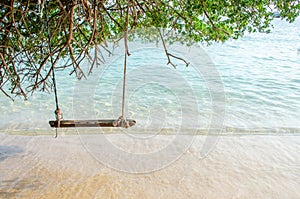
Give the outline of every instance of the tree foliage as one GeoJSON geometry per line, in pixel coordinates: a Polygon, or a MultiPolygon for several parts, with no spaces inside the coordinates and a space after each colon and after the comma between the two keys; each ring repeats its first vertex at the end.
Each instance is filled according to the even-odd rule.
{"type": "MultiPolygon", "coordinates": [[[[162,40],[166,47],[166,43],[180,42],[187,45],[191,45],[198,42],[210,44],[212,42],[223,42],[231,38],[236,39],[243,36],[245,32],[270,32],[274,10],[280,12],[281,18],[291,22],[299,15],[300,6],[299,1],[285,0],[193,0],[186,1],[178,0],[111,0],[107,1],[101,0],[2,0],[0,6],[0,85],[2,92],[8,96],[20,94],[25,97],[30,92],[37,90],[48,90],[52,85],[51,80],[53,68],[51,62],[51,56],[54,68],[70,68],[71,74],[75,74],[78,79],[88,76],[81,68],[82,61],[87,59],[90,64],[90,71],[97,65],[104,61],[101,57],[102,51],[109,52],[107,42],[116,42],[124,38],[127,52],[128,52],[127,40],[137,38],[151,41],[162,40]]],[[[169,60],[171,55],[165,48],[165,52],[169,60]]]]}

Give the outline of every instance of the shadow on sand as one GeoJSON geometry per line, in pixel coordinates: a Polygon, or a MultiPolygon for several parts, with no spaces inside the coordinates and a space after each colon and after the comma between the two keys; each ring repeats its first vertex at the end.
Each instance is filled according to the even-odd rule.
{"type": "MultiPolygon", "coordinates": [[[[0,198],[15,198],[18,193],[17,189],[16,188],[8,188],[10,187],[18,182],[17,179],[15,180],[6,180],[0,181],[0,198]],[[9,190],[11,191],[6,191],[9,190]]],[[[21,147],[12,145],[8,146],[1,146],[0,144],[0,163],[6,159],[22,152],[23,152],[23,149],[21,147]]],[[[15,187],[15,185],[13,186],[15,187]]]]}
{"type": "Polygon", "coordinates": [[[0,162],[6,159],[7,158],[17,154],[23,152],[23,149],[18,146],[0,146],[0,162]]]}

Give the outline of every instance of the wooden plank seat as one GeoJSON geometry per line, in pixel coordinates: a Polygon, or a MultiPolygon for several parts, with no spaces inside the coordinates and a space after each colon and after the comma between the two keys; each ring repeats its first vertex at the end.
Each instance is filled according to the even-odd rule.
{"type": "MultiPolygon", "coordinates": [[[[104,120],[61,120],[60,123],[59,128],[79,127],[123,127],[118,120],[114,119],[108,119],[104,120]]],[[[129,126],[126,127],[130,127],[136,124],[136,121],[131,119],[127,119],[126,121],[126,123],[127,121],[129,126]]],[[[58,121],[54,121],[56,120],[52,121],[49,121],[50,126],[56,128],[58,128],[58,121]]]]}

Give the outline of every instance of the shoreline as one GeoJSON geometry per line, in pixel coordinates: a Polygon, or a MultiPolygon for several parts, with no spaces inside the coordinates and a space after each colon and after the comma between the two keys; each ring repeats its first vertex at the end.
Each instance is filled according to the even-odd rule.
{"type": "MultiPolygon", "coordinates": [[[[62,128],[58,129],[58,135],[62,136],[75,135],[92,135],[103,134],[107,135],[114,134],[145,135],[175,135],[208,136],[243,136],[252,135],[285,136],[300,136],[300,128],[294,127],[263,128],[257,128],[247,129],[232,127],[225,127],[222,129],[185,129],[168,128],[154,129],[149,129],[132,127],[128,129],[120,128],[101,128],[93,127],[91,128],[62,128]]],[[[12,129],[0,130],[0,134],[14,135],[27,136],[46,136],[55,134],[55,128],[43,128],[41,129],[12,129]]]]}

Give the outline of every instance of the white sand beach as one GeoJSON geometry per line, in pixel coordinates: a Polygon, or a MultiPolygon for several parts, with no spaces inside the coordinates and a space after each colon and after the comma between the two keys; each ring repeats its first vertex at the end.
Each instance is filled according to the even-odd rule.
{"type": "MultiPolygon", "coordinates": [[[[79,135],[72,135],[60,136],[57,140],[50,136],[27,136],[0,134],[0,198],[300,198],[300,153],[300,136],[290,135],[267,135],[219,136],[218,141],[205,157],[199,157],[199,146],[207,137],[202,135],[194,136],[194,143],[182,155],[179,159],[156,171],[138,174],[131,174],[127,172],[115,170],[95,159],[86,149],[83,145],[79,135]]],[[[124,135],[106,135],[108,139],[116,141],[129,148],[134,144],[124,135]]],[[[162,135],[159,139],[166,140],[169,135],[162,135]]],[[[143,146],[136,146],[137,150],[143,146]]],[[[161,157],[162,162],[165,157],[161,157]]]]}

